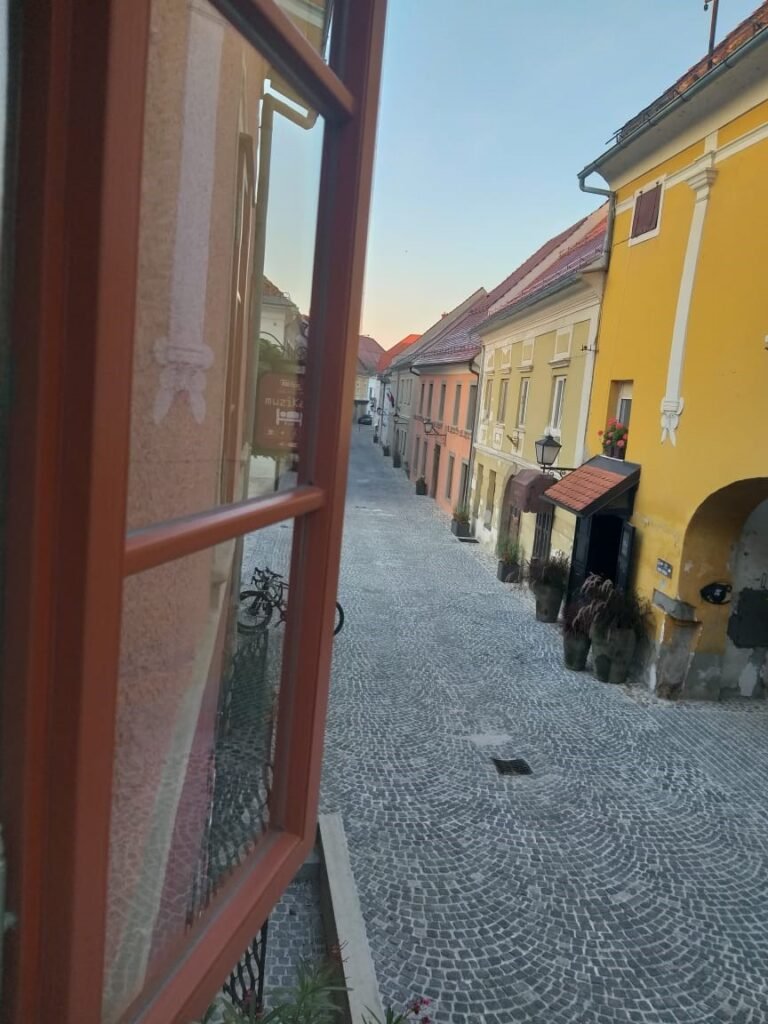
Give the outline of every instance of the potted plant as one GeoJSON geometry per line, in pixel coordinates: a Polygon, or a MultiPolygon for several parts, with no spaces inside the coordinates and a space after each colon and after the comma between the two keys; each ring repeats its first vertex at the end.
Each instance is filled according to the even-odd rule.
{"type": "Polygon", "coordinates": [[[390,446],[386,444],[384,444],[382,449],[383,451],[383,455],[387,458],[390,454],[390,446]]]}
{"type": "Polygon", "coordinates": [[[379,438],[378,428],[374,428],[373,437],[373,443],[377,445],[379,438]]]}
{"type": "Polygon", "coordinates": [[[426,479],[422,476],[417,478],[415,485],[415,490],[416,494],[422,496],[427,495],[427,484],[426,479]]]}
{"type": "Polygon", "coordinates": [[[600,681],[620,684],[626,682],[637,644],[646,632],[650,610],[648,603],[634,591],[618,589],[611,580],[592,574],[582,586],[581,593],[586,602],[584,611],[590,618],[590,628],[595,674],[600,681]]]}
{"type": "Polygon", "coordinates": [[[589,606],[573,601],[564,608],[562,624],[563,636],[564,662],[567,668],[576,671],[584,671],[591,643],[590,633],[591,627],[591,616],[589,606]]]}
{"type": "Polygon", "coordinates": [[[628,428],[615,418],[611,418],[608,422],[604,431],[598,431],[598,435],[601,439],[602,446],[604,455],[611,457],[624,459],[628,435],[628,428]]]}
{"type": "Polygon", "coordinates": [[[498,560],[497,571],[497,577],[501,582],[518,583],[520,576],[520,567],[522,563],[522,549],[518,542],[508,537],[499,543],[497,549],[498,560]]]}
{"type": "Polygon", "coordinates": [[[410,479],[410,469],[408,461],[404,461],[402,467],[407,478],[410,479]]]}
{"type": "Polygon", "coordinates": [[[453,509],[451,525],[451,532],[458,537],[471,537],[469,509],[464,505],[458,505],[453,509]]]}
{"type": "Polygon", "coordinates": [[[395,451],[392,457],[393,463],[393,468],[400,468],[401,464],[401,452],[395,451]]]}
{"type": "Polygon", "coordinates": [[[557,621],[564,594],[566,589],[570,571],[570,563],[565,553],[559,553],[544,560],[535,559],[529,562],[525,575],[536,600],[536,620],[543,622],[553,623],[557,621]]]}

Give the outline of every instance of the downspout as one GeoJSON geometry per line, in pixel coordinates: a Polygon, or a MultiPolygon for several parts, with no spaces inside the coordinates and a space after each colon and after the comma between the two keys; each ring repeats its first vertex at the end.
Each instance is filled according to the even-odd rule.
{"type": "MultiPolygon", "coordinates": [[[[480,381],[481,371],[473,369],[474,358],[469,360],[468,366],[469,372],[476,376],[477,382],[476,389],[476,406],[471,429],[470,456],[466,481],[465,486],[466,493],[462,495],[462,503],[469,512],[470,506],[470,496],[475,458],[475,442],[476,430],[479,419],[480,399],[480,389],[479,385],[480,381]]],[[[485,348],[481,346],[481,361],[484,362],[485,348]]]]}
{"type": "MultiPolygon", "coordinates": [[[[247,381],[246,406],[246,435],[252,451],[256,412],[256,391],[258,372],[262,301],[265,259],[267,212],[268,208],[274,114],[278,113],[305,130],[309,130],[315,125],[318,115],[316,111],[308,110],[304,115],[269,92],[263,98],[258,153],[259,160],[254,231],[254,254],[252,274],[251,340],[254,350],[251,362],[252,370],[247,381]]],[[[246,498],[249,474],[246,474],[246,498]]]]}
{"type": "MultiPolygon", "coordinates": [[[[605,239],[601,256],[604,263],[604,272],[607,276],[610,261],[615,222],[616,202],[616,194],[613,190],[594,187],[586,185],[585,180],[590,172],[586,170],[578,174],[580,191],[605,197],[608,203],[608,208],[605,239]]],[[[594,371],[595,357],[599,349],[600,329],[605,291],[605,281],[598,308],[597,321],[594,337],[593,359],[589,383],[589,389],[587,401],[587,410],[591,409],[594,380],[594,371]]],[[[589,421],[589,412],[585,428],[585,434],[588,429],[589,421]]],[[[582,447],[586,442],[586,436],[581,441],[582,447]]]]}

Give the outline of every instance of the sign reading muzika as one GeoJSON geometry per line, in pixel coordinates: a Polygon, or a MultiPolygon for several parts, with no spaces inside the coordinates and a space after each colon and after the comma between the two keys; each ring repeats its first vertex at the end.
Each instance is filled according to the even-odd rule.
{"type": "Polygon", "coordinates": [[[289,373],[268,372],[260,377],[258,387],[256,423],[254,446],[257,450],[276,452],[297,452],[299,435],[302,420],[303,396],[302,377],[289,373]]]}

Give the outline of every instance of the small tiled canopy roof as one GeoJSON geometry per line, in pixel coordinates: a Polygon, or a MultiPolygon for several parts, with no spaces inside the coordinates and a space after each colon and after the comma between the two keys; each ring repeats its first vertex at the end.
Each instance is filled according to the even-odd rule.
{"type": "Polygon", "coordinates": [[[567,475],[549,489],[542,496],[542,501],[551,502],[579,516],[588,516],[604,508],[638,484],[640,475],[640,465],[598,455],[567,475]]]}

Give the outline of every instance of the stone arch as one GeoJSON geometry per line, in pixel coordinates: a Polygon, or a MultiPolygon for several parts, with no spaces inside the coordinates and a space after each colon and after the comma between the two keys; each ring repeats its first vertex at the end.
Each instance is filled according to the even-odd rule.
{"type": "Polygon", "coordinates": [[[693,609],[693,630],[688,629],[690,654],[684,687],[685,692],[693,696],[718,697],[722,690],[736,689],[732,676],[737,659],[730,650],[727,634],[729,620],[737,605],[740,589],[750,577],[748,561],[752,555],[744,543],[750,532],[749,523],[760,525],[768,514],[768,476],[736,481],[710,494],[698,507],[688,523],[683,542],[679,588],[679,599],[693,609]],[[707,603],[701,596],[702,588],[713,582],[725,583],[734,588],[731,603],[719,605],[707,603]]]}

